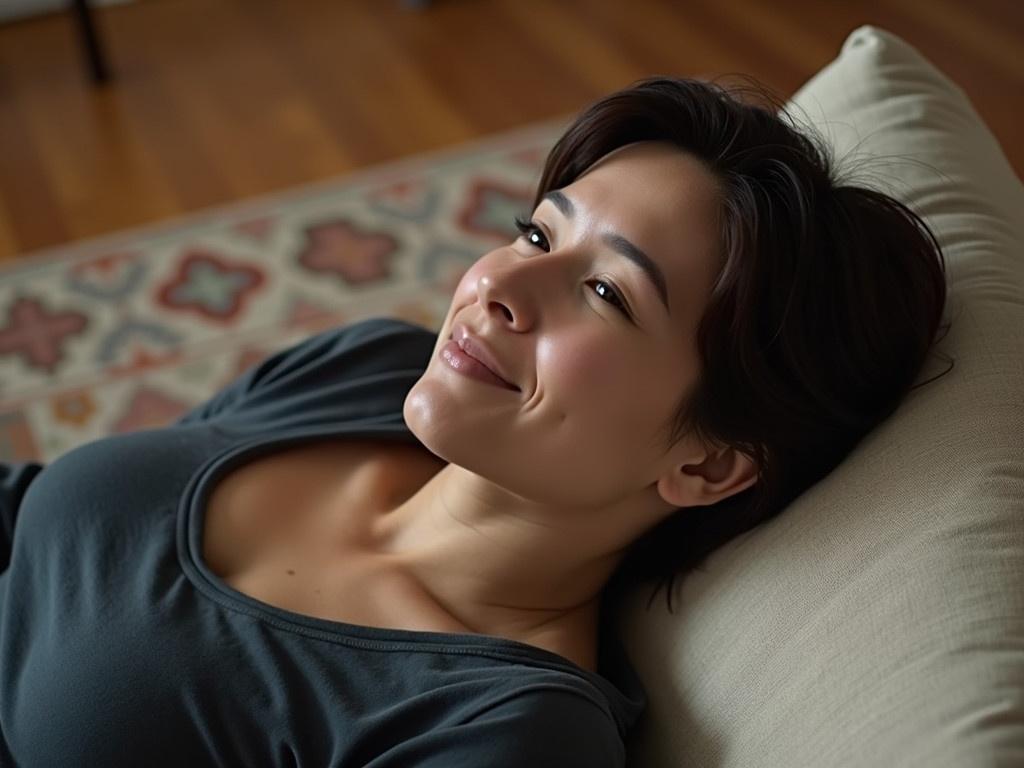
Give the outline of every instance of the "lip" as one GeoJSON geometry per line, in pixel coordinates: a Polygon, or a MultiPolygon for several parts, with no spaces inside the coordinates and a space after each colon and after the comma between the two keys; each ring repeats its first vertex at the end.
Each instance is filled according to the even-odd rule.
{"type": "Polygon", "coordinates": [[[481,338],[472,334],[464,324],[458,323],[453,328],[451,338],[456,341],[463,352],[478,361],[508,385],[511,390],[522,391],[504,371],[504,369],[493,352],[481,338]]]}

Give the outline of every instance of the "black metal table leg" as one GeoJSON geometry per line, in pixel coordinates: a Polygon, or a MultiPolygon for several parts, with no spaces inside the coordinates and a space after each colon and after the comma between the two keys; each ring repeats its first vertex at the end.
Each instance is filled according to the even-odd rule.
{"type": "Polygon", "coordinates": [[[95,26],[88,0],[71,0],[76,17],[80,36],[84,46],[93,81],[98,83],[106,82],[110,77],[102,44],[95,26]]]}

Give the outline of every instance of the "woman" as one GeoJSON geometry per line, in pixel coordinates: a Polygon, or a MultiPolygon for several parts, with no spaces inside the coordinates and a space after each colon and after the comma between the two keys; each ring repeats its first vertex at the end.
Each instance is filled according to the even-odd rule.
{"type": "Polygon", "coordinates": [[[946,295],[941,251],[922,221],[891,197],[838,180],[826,151],[790,124],[780,105],[759,107],[710,82],[660,77],[639,81],[585,109],[552,149],[520,237],[482,256],[462,277],[440,332],[379,317],[319,333],[268,358],[172,426],[84,444],[46,467],[33,463],[3,467],[0,505],[11,563],[0,579],[0,714],[4,765],[622,766],[626,733],[645,707],[644,691],[604,620],[604,600],[625,586],[648,580],[670,583],[727,540],[766,519],[831,470],[907,394],[936,335],[946,295]]]}

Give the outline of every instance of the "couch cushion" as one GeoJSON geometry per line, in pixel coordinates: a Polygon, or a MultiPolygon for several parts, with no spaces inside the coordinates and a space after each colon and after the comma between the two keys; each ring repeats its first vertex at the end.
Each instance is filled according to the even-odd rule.
{"type": "Polygon", "coordinates": [[[944,250],[949,290],[945,317],[953,325],[917,379],[921,382],[955,366],[943,376],[912,391],[893,415],[860,442],[843,463],[774,518],[724,545],[681,583],[670,615],[662,595],[647,608],[650,587],[630,591],[612,610],[616,628],[649,693],[649,706],[628,741],[631,768],[667,766],[991,766],[1024,765],[1024,186],[963,91],[908,43],[886,31],[866,24],[848,35],[837,58],[802,86],[787,106],[796,121],[817,125],[833,146],[849,181],[875,187],[896,197],[925,218],[944,250]]]}

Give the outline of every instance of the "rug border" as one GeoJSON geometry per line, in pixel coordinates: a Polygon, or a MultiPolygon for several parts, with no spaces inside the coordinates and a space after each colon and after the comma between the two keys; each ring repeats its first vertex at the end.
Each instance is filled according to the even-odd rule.
{"type": "Polygon", "coordinates": [[[568,124],[579,112],[568,113],[448,145],[353,169],[331,177],[288,187],[230,202],[220,203],[157,220],[99,235],[76,239],[32,251],[19,252],[11,262],[0,265],[0,279],[20,276],[70,258],[91,256],[100,251],[110,250],[137,240],[151,238],[179,229],[209,224],[222,217],[240,216],[249,211],[297,201],[307,196],[312,196],[341,183],[361,183],[381,176],[402,174],[468,153],[481,151],[503,144],[528,143],[537,136],[547,134],[555,127],[568,124]]]}

